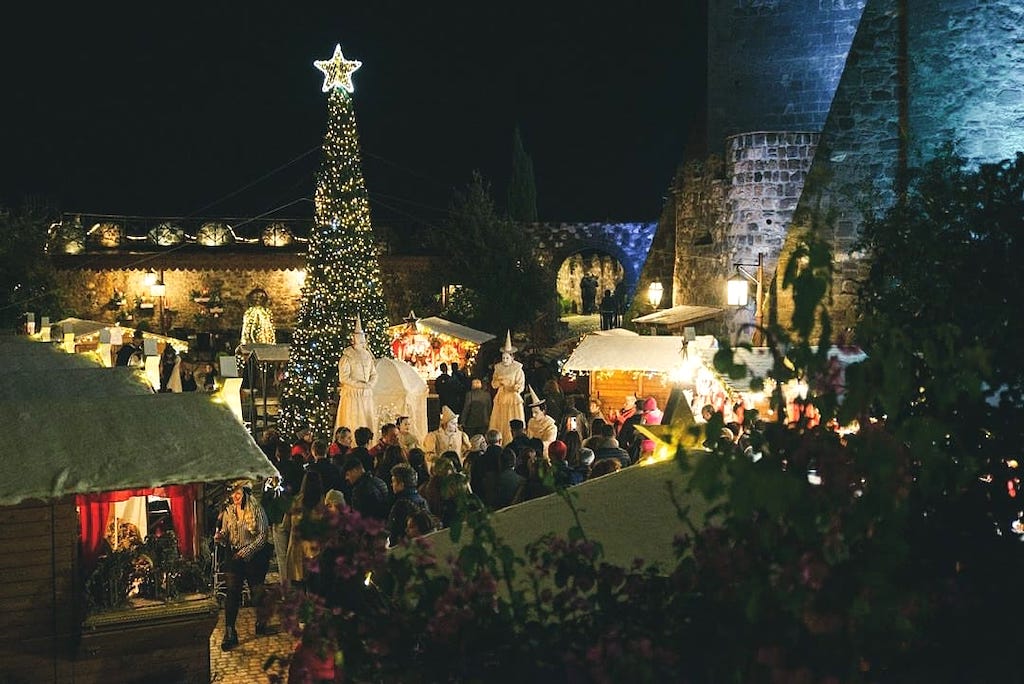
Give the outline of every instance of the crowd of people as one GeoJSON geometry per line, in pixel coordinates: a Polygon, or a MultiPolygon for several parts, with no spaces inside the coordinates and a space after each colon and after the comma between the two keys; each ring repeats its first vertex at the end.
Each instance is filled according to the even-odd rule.
{"type": "MultiPolygon", "coordinates": [[[[325,595],[329,574],[307,572],[308,566],[322,552],[313,530],[332,508],[347,507],[363,517],[381,521],[390,547],[451,525],[473,505],[496,511],[632,466],[654,450],[636,429],[638,422],[659,423],[662,417],[653,398],[630,398],[622,410],[606,418],[581,396],[565,397],[554,379],[544,383],[542,399],[526,381],[523,367],[512,355],[517,351],[507,333],[500,360],[494,365],[489,392],[478,378],[471,380],[453,363],[450,371],[443,363],[434,387],[441,403],[438,429],[421,436],[414,433],[408,415],[376,428],[367,395],[372,384],[373,364],[357,317],[352,347],[346,348],[339,363],[340,398],[335,434],[316,436],[309,427],[300,429],[290,440],[269,427],[258,442],[279,473],[254,500],[251,488],[234,486],[231,499],[220,514],[216,541],[223,545],[227,577],[226,626],[222,648],[229,650],[239,644],[235,624],[243,581],[248,582],[256,602],[273,553],[282,586],[325,595]]],[[[257,634],[266,630],[265,621],[258,615],[257,634]]]]}

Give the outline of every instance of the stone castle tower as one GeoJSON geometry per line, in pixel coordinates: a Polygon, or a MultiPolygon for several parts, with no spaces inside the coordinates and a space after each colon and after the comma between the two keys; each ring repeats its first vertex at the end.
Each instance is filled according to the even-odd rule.
{"type": "MultiPolygon", "coordinates": [[[[672,303],[724,305],[724,283],[737,263],[751,263],[764,253],[768,281],[780,259],[797,244],[807,226],[792,225],[794,213],[813,204],[833,209],[837,220],[828,229],[838,266],[832,309],[841,322],[852,323],[852,295],[858,264],[850,249],[860,230],[863,203],[869,200],[875,210],[886,209],[897,197],[902,171],[932,156],[941,144],[954,141],[959,152],[976,163],[1009,157],[1024,147],[1024,46],[1024,5],[1017,0],[741,0],[732,2],[710,0],[708,18],[708,149],[716,159],[683,165],[677,176],[640,287],[655,279],[672,282],[672,303]],[[670,273],[664,252],[675,254],[670,273]]],[[[775,293],[783,315],[788,307],[781,293],[775,293]]]]}

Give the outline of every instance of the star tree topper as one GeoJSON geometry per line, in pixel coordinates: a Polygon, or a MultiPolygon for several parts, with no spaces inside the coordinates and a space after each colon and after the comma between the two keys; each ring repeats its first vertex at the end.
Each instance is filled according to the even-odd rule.
{"type": "Polygon", "coordinates": [[[356,60],[345,60],[339,43],[337,44],[332,59],[314,61],[314,66],[324,74],[324,82],[321,89],[325,94],[336,88],[342,88],[349,93],[355,92],[352,80],[352,74],[363,64],[356,60]]]}

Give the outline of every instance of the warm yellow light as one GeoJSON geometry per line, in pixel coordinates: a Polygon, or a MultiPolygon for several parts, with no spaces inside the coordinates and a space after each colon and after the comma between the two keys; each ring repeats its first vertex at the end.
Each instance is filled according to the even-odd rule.
{"type": "Polygon", "coordinates": [[[727,304],[731,306],[746,306],[749,298],[748,282],[740,276],[736,276],[727,280],[727,304]]]}
{"type": "Polygon", "coordinates": [[[305,269],[294,270],[288,271],[288,276],[291,284],[294,289],[299,290],[304,286],[306,279],[306,273],[305,269]]]}
{"type": "Polygon", "coordinates": [[[649,302],[653,308],[658,308],[663,298],[664,288],[661,282],[654,281],[649,285],[647,294],[649,302]]]}
{"type": "Polygon", "coordinates": [[[336,88],[342,89],[349,93],[353,93],[352,73],[361,66],[361,62],[357,60],[345,60],[339,43],[337,44],[333,55],[330,59],[314,61],[314,66],[324,74],[324,82],[322,86],[322,92],[327,93],[336,88]]]}
{"type": "Polygon", "coordinates": [[[161,283],[155,283],[150,286],[150,293],[153,298],[165,296],[166,292],[166,288],[165,284],[161,283]]]}
{"type": "Polygon", "coordinates": [[[157,284],[158,280],[157,272],[150,270],[145,275],[143,281],[144,285],[151,287],[157,284]]]}

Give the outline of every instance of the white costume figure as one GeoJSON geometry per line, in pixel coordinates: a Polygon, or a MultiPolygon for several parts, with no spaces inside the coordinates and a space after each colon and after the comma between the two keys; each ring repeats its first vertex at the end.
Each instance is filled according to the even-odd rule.
{"type": "Polygon", "coordinates": [[[514,360],[513,355],[517,348],[511,345],[510,331],[507,331],[505,345],[501,350],[503,359],[494,366],[491,385],[498,392],[494,396],[489,428],[497,430],[502,434],[502,444],[509,444],[512,438],[509,422],[515,418],[525,422],[525,416],[522,396],[526,383],[522,364],[514,360]]]}
{"type": "Polygon", "coordinates": [[[423,446],[429,471],[432,472],[434,463],[440,455],[447,451],[453,451],[459,455],[460,461],[471,448],[469,437],[458,427],[458,416],[447,406],[442,406],[439,429],[428,434],[424,439],[423,446]]]}
{"type": "Polygon", "coordinates": [[[531,386],[529,390],[531,414],[526,431],[528,437],[538,439],[544,444],[544,454],[547,455],[548,448],[557,438],[557,427],[555,421],[545,413],[545,400],[539,399],[531,386]]]}
{"type": "Polygon", "coordinates": [[[377,423],[372,388],[377,376],[374,356],[366,349],[366,339],[357,314],[351,345],[343,350],[339,363],[339,403],[335,428],[344,426],[354,430],[359,427],[366,427],[377,433],[377,423]]]}

